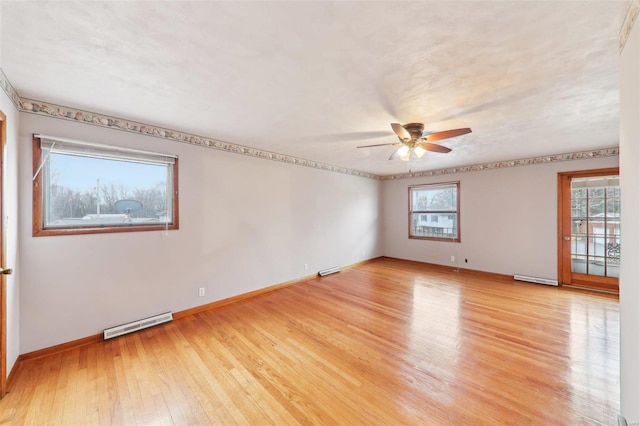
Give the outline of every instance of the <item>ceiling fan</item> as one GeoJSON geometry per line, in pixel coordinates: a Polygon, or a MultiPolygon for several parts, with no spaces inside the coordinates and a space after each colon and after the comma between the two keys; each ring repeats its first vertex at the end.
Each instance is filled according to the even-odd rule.
{"type": "Polygon", "coordinates": [[[356,148],[365,148],[383,146],[401,146],[388,158],[391,160],[398,158],[403,161],[408,161],[413,158],[420,158],[425,155],[427,151],[443,153],[449,153],[451,149],[441,145],[432,142],[471,133],[471,128],[463,128],[437,132],[423,135],[424,124],[420,123],[411,123],[403,125],[396,123],[392,123],[391,126],[393,130],[399,138],[399,142],[359,146],[356,148]]]}

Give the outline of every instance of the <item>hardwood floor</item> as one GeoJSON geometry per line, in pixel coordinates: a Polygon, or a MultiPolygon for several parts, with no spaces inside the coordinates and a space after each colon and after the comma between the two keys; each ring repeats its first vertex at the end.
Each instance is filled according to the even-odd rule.
{"type": "Polygon", "coordinates": [[[418,263],[383,258],[338,274],[319,278],[123,337],[21,363],[6,397],[0,401],[0,424],[280,424],[468,424],[613,425],[619,410],[619,305],[615,296],[515,282],[501,278],[434,268],[418,263]]]}

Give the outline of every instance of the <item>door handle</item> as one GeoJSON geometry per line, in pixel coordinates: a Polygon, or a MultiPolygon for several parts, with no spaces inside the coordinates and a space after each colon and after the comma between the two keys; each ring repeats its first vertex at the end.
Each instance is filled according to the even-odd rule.
{"type": "Polygon", "coordinates": [[[0,267],[0,274],[5,275],[11,275],[13,271],[11,268],[1,269],[0,267]]]}
{"type": "Polygon", "coordinates": [[[569,236],[565,236],[562,238],[566,241],[570,241],[571,239],[571,237],[569,236]]]}

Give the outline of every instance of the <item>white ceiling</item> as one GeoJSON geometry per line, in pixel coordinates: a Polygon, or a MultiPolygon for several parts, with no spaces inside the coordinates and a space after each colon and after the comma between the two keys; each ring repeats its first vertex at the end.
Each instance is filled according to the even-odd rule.
{"type": "Polygon", "coordinates": [[[382,175],[419,171],[618,146],[619,107],[618,38],[628,1],[544,1],[302,2],[34,2],[1,1],[0,65],[20,96],[157,125],[202,136],[382,175]],[[424,122],[428,132],[471,126],[473,133],[441,142],[454,150],[448,154],[431,153],[416,162],[387,161],[393,147],[355,149],[359,145],[397,141],[389,123],[424,122]]]}

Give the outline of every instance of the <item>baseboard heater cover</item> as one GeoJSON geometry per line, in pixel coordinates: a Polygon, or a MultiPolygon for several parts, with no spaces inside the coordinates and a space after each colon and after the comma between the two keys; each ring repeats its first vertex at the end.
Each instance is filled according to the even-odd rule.
{"type": "Polygon", "coordinates": [[[173,321],[172,312],[167,312],[155,316],[135,321],[110,328],[104,330],[104,340],[106,340],[126,334],[147,328],[164,323],[173,321]]]}
{"type": "Polygon", "coordinates": [[[554,286],[558,286],[558,281],[549,279],[542,278],[516,274],[515,276],[514,274],[514,280],[529,282],[534,283],[547,285],[554,286]]]}
{"type": "Polygon", "coordinates": [[[337,267],[333,267],[326,269],[318,271],[318,275],[322,277],[332,274],[340,272],[340,269],[336,266],[337,267]]]}

